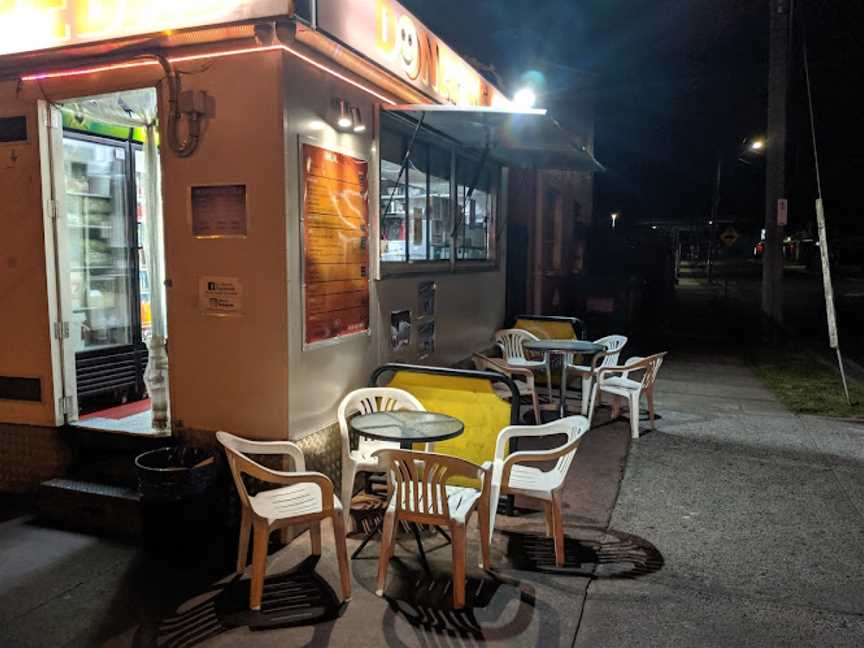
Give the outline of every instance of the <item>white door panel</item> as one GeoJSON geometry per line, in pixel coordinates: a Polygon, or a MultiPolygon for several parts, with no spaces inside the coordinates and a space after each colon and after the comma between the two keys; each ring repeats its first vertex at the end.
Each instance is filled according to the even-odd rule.
{"type": "Polygon", "coordinates": [[[43,212],[47,271],[47,288],[52,340],[52,363],[55,406],[55,419],[58,424],[77,421],[78,411],[74,345],[72,338],[72,314],[69,251],[64,171],[62,115],[58,109],[44,101],[38,101],[40,156],[44,208],[43,212]]]}

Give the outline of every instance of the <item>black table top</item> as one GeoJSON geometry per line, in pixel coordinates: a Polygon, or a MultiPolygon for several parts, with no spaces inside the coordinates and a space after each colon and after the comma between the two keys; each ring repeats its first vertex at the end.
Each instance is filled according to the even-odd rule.
{"type": "Polygon", "coordinates": [[[380,412],[356,416],[349,420],[349,427],[361,436],[402,443],[419,443],[440,441],[456,437],[464,431],[464,424],[457,419],[445,414],[407,410],[380,412]]]}
{"type": "Polygon", "coordinates": [[[567,340],[543,339],[545,340],[527,341],[523,343],[523,347],[532,351],[545,352],[556,351],[560,352],[593,354],[605,351],[605,346],[591,342],[571,339],[567,340]]]}

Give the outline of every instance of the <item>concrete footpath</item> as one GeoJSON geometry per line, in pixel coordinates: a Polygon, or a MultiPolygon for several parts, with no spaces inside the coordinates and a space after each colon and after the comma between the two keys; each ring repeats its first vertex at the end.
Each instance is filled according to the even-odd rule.
{"type": "Polygon", "coordinates": [[[624,579],[600,566],[597,579],[590,584],[575,646],[719,646],[864,646],[864,426],[790,414],[753,374],[742,359],[705,350],[673,353],[661,370],[656,402],[663,417],[656,432],[645,435],[631,446],[620,494],[609,527],[616,536],[630,535],[656,548],[661,565],[624,579]]]}
{"type": "MultiPolygon", "coordinates": [[[[620,540],[604,541],[623,472],[628,445],[628,425],[621,420],[591,431],[578,451],[565,486],[564,501],[567,565],[562,570],[554,568],[552,542],[545,537],[544,513],[527,509],[521,501],[517,517],[499,516],[492,551],[494,572],[480,571],[475,522],[469,526],[468,605],[465,610],[452,610],[450,546],[437,537],[424,540],[432,573],[423,573],[410,537],[403,533],[390,567],[386,599],[374,595],[379,543],[373,540],[352,564],[353,598],[341,608],[335,593],[339,584],[330,523],[323,525],[323,554],[319,562],[309,561],[309,540],[305,533],[285,548],[273,545],[268,566],[263,615],[248,612],[249,575],[237,580],[230,575],[236,550],[236,535],[215,538],[183,554],[145,552],[138,546],[45,526],[30,515],[0,510],[0,645],[4,648],[78,647],[95,646],[146,648],[240,646],[424,646],[431,645],[572,646],[587,589],[600,561],[614,560],[624,571],[632,567],[629,557],[614,558],[620,540]],[[271,623],[281,627],[263,630],[271,623]]],[[[359,545],[360,536],[349,537],[349,553],[359,545]]]]}
{"type": "MultiPolygon", "coordinates": [[[[237,537],[215,538],[182,556],[145,552],[136,545],[45,527],[28,514],[0,503],[0,647],[13,648],[108,646],[114,647],[261,646],[561,646],[565,647],[666,646],[864,646],[864,426],[789,414],[740,358],[716,353],[715,348],[675,349],[662,366],[657,386],[658,429],[629,444],[627,422],[604,422],[605,408],[577,454],[565,488],[566,569],[551,568],[552,543],[544,537],[543,514],[523,509],[516,518],[500,517],[493,548],[494,573],[477,570],[477,541],[469,541],[469,608],[455,612],[449,604],[450,548],[438,538],[427,538],[432,573],[421,571],[411,540],[404,537],[391,564],[386,599],[374,596],[378,543],[373,541],[351,565],[354,591],[350,604],[339,609],[334,590],[338,581],[329,525],[324,528],[324,554],[317,564],[308,561],[308,538],[300,537],[287,548],[273,547],[265,596],[266,615],[256,617],[247,611],[248,579],[230,577],[237,537]],[[252,627],[293,621],[294,626],[255,632],[252,627]]],[[[357,536],[349,540],[349,552],[360,542],[357,536]]]]}

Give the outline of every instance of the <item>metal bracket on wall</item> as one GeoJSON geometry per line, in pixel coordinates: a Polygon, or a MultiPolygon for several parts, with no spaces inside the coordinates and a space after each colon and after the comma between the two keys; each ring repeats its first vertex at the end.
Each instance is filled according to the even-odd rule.
{"type": "Polygon", "coordinates": [[[68,415],[72,413],[74,402],[73,397],[69,396],[64,396],[59,399],[59,409],[63,415],[68,415]]]}
{"type": "Polygon", "coordinates": [[[70,336],[70,327],[69,322],[61,322],[59,321],[54,323],[54,336],[57,340],[68,339],[70,336]]]}

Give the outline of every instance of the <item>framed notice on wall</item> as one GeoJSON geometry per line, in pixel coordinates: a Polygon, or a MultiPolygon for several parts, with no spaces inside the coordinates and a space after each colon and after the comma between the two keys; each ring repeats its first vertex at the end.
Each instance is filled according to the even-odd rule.
{"type": "Polygon", "coordinates": [[[247,199],[246,184],[232,184],[228,185],[191,186],[189,197],[192,233],[195,238],[242,238],[247,236],[248,230],[247,199]]]}
{"type": "Polygon", "coordinates": [[[369,222],[368,199],[368,162],[337,152],[303,142],[301,146],[302,180],[302,222],[304,309],[304,346],[314,345],[369,330],[369,259],[368,240],[369,222]]]}

